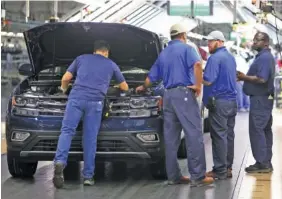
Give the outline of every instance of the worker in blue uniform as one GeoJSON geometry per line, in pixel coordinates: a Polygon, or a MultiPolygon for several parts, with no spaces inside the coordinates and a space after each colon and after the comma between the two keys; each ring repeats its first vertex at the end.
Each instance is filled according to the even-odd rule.
{"type": "Polygon", "coordinates": [[[256,163],[246,168],[245,171],[249,173],[262,172],[270,173],[273,169],[271,162],[272,156],[272,146],[273,142],[272,123],[272,116],[274,92],[275,61],[270,49],[269,48],[269,35],[263,32],[259,32],[254,36],[252,48],[258,52],[246,75],[241,72],[238,72],[238,79],[244,81],[243,90],[246,94],[250,96],[249,126],[249,134],[251,145],[252,152],[256,163]]]}
{"type": "Polygon", "coordinates": [[[205,175],[218,179],[225,179],[228,177],[232,177],[232,167],[234,156],[234,133],[235,119],[237,112],[236,69],[236,62],[234,56],[224,47],[225,38],[222,32],[218,31],[212,31],[206,38],[208,41],[208,46],[211,56],[209,57],[205,68],[203,80],[204,87],[203,100],[204,105],[208,108],[209,112],[210,133],[212,141],[213,161],[214,165],[212,170],[205,175]]]}
{"type": "Polygon", "coordinates": [[[213,183],[213,178],[205,177],[206,169],[205,150],[204,146],[201,122],[200,109],[196,98],[201,93],[202,75],[202,63],[194,48],[186,44],[187,38],[187,29],[180,24],[174,24],[170,30],[171,40],[166,48],[161,53],[151,69],[148,76],[145,81],[144,85],[135,88],[137,92],[145,90],[148,87],[154,82],[162,80],[165,88],[163,99],[164,127],[165,150],[166,160],[166,167],[168,179],[168,184],[191,183],[191,186],[200,186],[213,183]],[[185,134],[185,138],[188,157],[188,166],[191,179],[182,175],[177,159],[177,154],[181,139],[181,134],[182,128],[185,134]]]}
{"type": "Polygon", "coordinates": [[[114,76],[121,90],[128,90],[128,86],[118,66],[113,61],[108,58],[110,47],[105,41],[96,41],[94,45],[94,54],[85,54],[77,57],[71,64],[62,78],[61,90],[65,93],[71,80],[75,77],[75,81],[69,96],[62,124],[61,132],[54,161],[55,165],[53,181],[54,185],[58,188],[62,187],[64,182],[63,171],[67,163],[68,155],[72,139],[75,134],[76,129],[80,121],[83,120],[83,146],[84,152],[83,156],[84,160],[84,167],[83,171],[84,181],[84,185],[94,185],[95,156],[96,152],[97,138],[101,122],[104,99],[110,83],[112,76],[114,76]]]}

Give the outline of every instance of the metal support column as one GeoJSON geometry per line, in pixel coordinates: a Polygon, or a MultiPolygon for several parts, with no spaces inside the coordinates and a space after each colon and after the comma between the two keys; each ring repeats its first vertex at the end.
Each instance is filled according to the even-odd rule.
{"type": "Polygon", "coordinates": [[[30,15],[30,1],[28,0],[26,0],[26,14],[25,12],[26,16],[26,24],[28,22],[30,15]]]}
{"type": "Polygon", "coordinates": [[[58,10],[58,0],[54,0],[54,18],[56,19],[59,17],[57,16],[58,10]]]}
{"type": "Polygon", "coordinates": [[[237,1],[239,0],[234,0],[234,4],[233,13],[233,23],[237,23],[237,1]]]}

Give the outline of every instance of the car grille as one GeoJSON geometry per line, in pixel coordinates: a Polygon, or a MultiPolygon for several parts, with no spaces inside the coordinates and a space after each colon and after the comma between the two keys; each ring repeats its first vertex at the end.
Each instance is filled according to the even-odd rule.
{"type": "MultiPolygon", "coordinates": [[[[97,152],[128,152],[132,151],[132,148],[125,142],[121,140],[98,140],[97,145],[97,152]]],[[[34,147],[33,145],[32,151],[56,151],[57,148],[58,140],[40,140],[34,147]]],[[[82,140],[72,140],[72,142],[70,150],[72,152],[76,151],[77,152],[82,152],[83,150],[82,140]]]]}

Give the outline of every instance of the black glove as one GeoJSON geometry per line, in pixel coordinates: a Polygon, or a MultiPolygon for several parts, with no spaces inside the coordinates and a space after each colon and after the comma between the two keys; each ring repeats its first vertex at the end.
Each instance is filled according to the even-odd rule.
{"type": "Polygon", "coordinates": [[[108,100],[106,98],[104,101],[104,105],[102,115],[102,120],[104,120],[108,118],[109,117],[109,113],[111,108],[108,100]]]}

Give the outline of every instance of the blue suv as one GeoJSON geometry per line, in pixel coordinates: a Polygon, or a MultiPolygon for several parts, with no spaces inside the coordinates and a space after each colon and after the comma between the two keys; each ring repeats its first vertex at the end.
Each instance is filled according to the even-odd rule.
{"type": "MultiPolygon", "coordinates": [[[[110,58],[118,64],[130,87],[134,88],[143,83],[150,68],[156,60],[164,45],[158,35],[152,32],[129,25],[110,23],[77,22],[73,23],[49,23],[23,32],[31,64],[22,64],[19,69],[20,74],[27,76],[13,91],[8,105],[6,119],[7,161],[10,174],[15,177],[31,177],[36,172],[38,161],[52,161],[55,154],[62,121],[67,100],[67,95],[62,94],[58,88],[62,76],[73,59],[82,54],[92,53],[93,45],[95,40],[106,40],[111,46],[110,58]]],[[[163,124],[161,104],[161,94],[164,88],[158,84],[141,94],[134,93],[134,89],[126,93],[122,93],[112,81],[105,100],[104,117],[102,121],[97,143],[97,164],[102,164],[96,169],[102,169],[105,161],[123,162],[130,161],[148,162],[153,177],[166,177],[163,131],[163,124]]],[[[83,161],[82,124],[77,127],[77,133],[72,142],[69,154],[69,162],[83,161]]],[[[178,152],[180,157],[186,157],[185,142],[182,142],[178,152]]]]}

